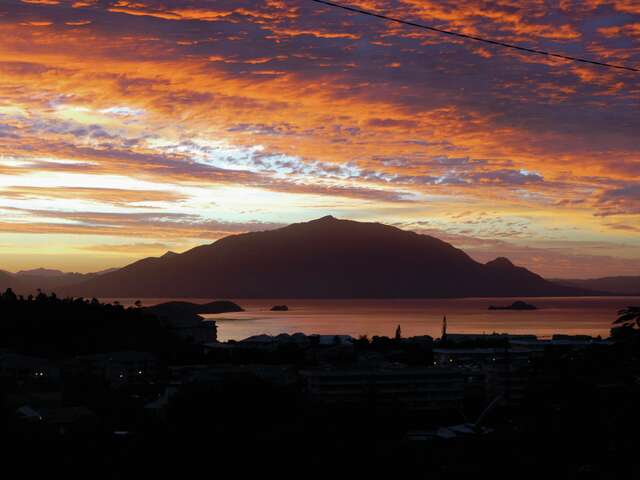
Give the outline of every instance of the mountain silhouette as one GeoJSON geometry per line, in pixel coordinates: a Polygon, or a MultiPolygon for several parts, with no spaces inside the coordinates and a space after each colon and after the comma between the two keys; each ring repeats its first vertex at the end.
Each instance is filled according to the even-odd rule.
{"type": "Polygon", "coordinates": [[[65,273],[59,270],[42,268],[35,268],[37,269],[19,271],[15,273],[16,276],[35,277],[33,276],[44,277],[59,277],[65,275],[65,273]]]}
{"type": "Polygon", "coordinates": [[[20,280],[12,273],[0,270],[0,291],[4,291],[9,288],[10,288],[17,292],[21,292],[25,291],[25,287],[24,283],[20,280]]]}
{"type": "Polygon", "coordinates": [[[553,280],[555,283],[579,288],[602,291],[608,292],[612,295],[627,295],[640,296],[640,276],[614,276],[591,279],[561,279],[553,280]]]}
{"type": "Polygon", "coordinates": [[[211,244],[200,246],[183,253],[143,259],[114,272],[91,278],[76,285],[62,289],[62,294],[107,297],[292,298],[417,298],[491,296],[554,296],[587,294],[584,289],[554,284],[506,259],[497,259],[485,265],[475,261],[461,250],[436,238],[377,223],[365,223],[339,219],[329,216],[308,222],[293,224],[276,230],[247,233],[225,237],[211,244]]]}
{"type": "Polygon", "coordinates": [[[11,288],[16,292],[25,295],[37,293],[38,290],[47,291],[60,291],[62,288],[77,284],[105,273],[116,271],[118,269],[111,269],[100,272],[83,274],[79,273],[64,272],[59,270],[40,268],[29,270],[24,270],[13,273],[4,271],[0,271],[0,290],[4,291],[7,288],[11,288]]]}

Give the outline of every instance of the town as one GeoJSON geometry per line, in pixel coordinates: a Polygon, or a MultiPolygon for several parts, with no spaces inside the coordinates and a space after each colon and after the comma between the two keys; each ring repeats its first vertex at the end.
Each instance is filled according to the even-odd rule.
{"type": "MultiPolygon", "coordinates": [[[[323,451],[349,445],[404,445],[402,451],[391,449],[380,454],[381,467],[413,452],[426,462],[434,452],[473,448],[477,453],[506,442],[518,450],[513,458],[523,462],[527,443],[543,439],[550,444],[570,437],[578,456],[603,443],[612,460],[632,447],[621,433],[633,424],[640,385],[637,330],[627,323],[613,329],[609,339],[564,335],[543,339],[530,335],[448,333],[445,317],[441,337],[402,337],[401,326],[390,337],[357,338],[341,335],[258,335],[238,341],[216,342],[216,322],[180,313],[155,317],[144,309],[77,299],[62,299],[44,294],[26,300],[7,290],[0,301],[3,320],[0,371],[5,439],[14,445],[40,445],[54,463],[88,445],[102,445],[85,453],[87,461],[94,461],[98,451],[121,456],[120,465],[140,465],[137,456],[158,452],[156,442],[181,448],[201,441],[225,447],[250,437],[255,449],[265,454],[283,443],[293,450],[302,448],[298,441],[320,442],[311,455],[320,465],[323,451]],[[88,311],[102,320],[78,322],[88,311]]],[[[439,460],[441,468],[456,470],[456,462],[439,460]]],[[[583,460],[574,468],[592,470],[594,466],[583,460]]]]}

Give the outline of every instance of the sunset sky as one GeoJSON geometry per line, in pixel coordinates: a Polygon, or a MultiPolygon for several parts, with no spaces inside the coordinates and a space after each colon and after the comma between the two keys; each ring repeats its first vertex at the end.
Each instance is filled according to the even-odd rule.
{"type": "MultiPolygon", "coordinates": [[[[548,277],[588,277],[640,273],[640,74],[536,56],[445,36],[323,6],[309,0],[79,0],[1,0],[0,15],[0,269],[12,271],[40,266],[86,272],[124,265],[141,257],[185,250],[232,233],[266,229],[328,215],[364,221],[378,221],[438,236],[484,262],[501,255],[548,277]]],[[[446,29],[617,64],[640,67],[640,4],[637,0],[527,1],[343,0],[347,4],[446,29]]]]}

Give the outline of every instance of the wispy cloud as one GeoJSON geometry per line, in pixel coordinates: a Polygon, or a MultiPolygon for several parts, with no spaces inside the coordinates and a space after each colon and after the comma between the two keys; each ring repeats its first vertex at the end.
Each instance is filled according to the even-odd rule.
{"type": "MultiPolygon", "coordinates": [[[[0,9],[0,205],[24,209],[2,220],[0,231],[37,235],[54,232],[121,237],[160,239],[182,234],[201,238],[230,232],[227,223],[280,224],[334,211],[356,218],[412,223],[430,214],[435,220],[479,234],[481,226],[450,217],[471,208],[476,215],[488,208],[506,219],[526,215],[522,228],[483,228],[497,238],[518,234],[534,242],[556,237],[636,242],[634,228],[640,221],[637,187],[640,177],[638,142],[640,93],[635,75],[506,51],[360,17],[299,0],[188,0],[183,2],[102,0],[7,0],[0,9]],[[164,221],[158,222],[157,212],[167,213],[164,221]]],[[[347,3],[470,34],[617,63],[636,65],[640,62],[640,10],[630,1],[515,2],[393,0],[389,2],[351,0],[347,3]]]]}

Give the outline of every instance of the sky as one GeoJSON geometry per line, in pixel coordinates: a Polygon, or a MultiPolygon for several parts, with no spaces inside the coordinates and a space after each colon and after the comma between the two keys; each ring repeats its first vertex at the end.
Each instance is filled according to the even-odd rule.
{"type": "MultiPolygon", "coordinates": [[[[502,255],[547,277],[581,278],[640,274],[640,73],[568,62],[459,39],[330,8],[309,0],[0,0],[0,269],[11,271],[40,267],[86,272],[122,266],[142,257],[184,250],[231,234],[269,229],[330,214],[340,218],[381,222],[443,238],[483,262],[502,255]]],[[[346,0],[342,3],[449,30],[611,63],[640,67],[640,4],[635,0],[539,1],[346,0]]]]}

